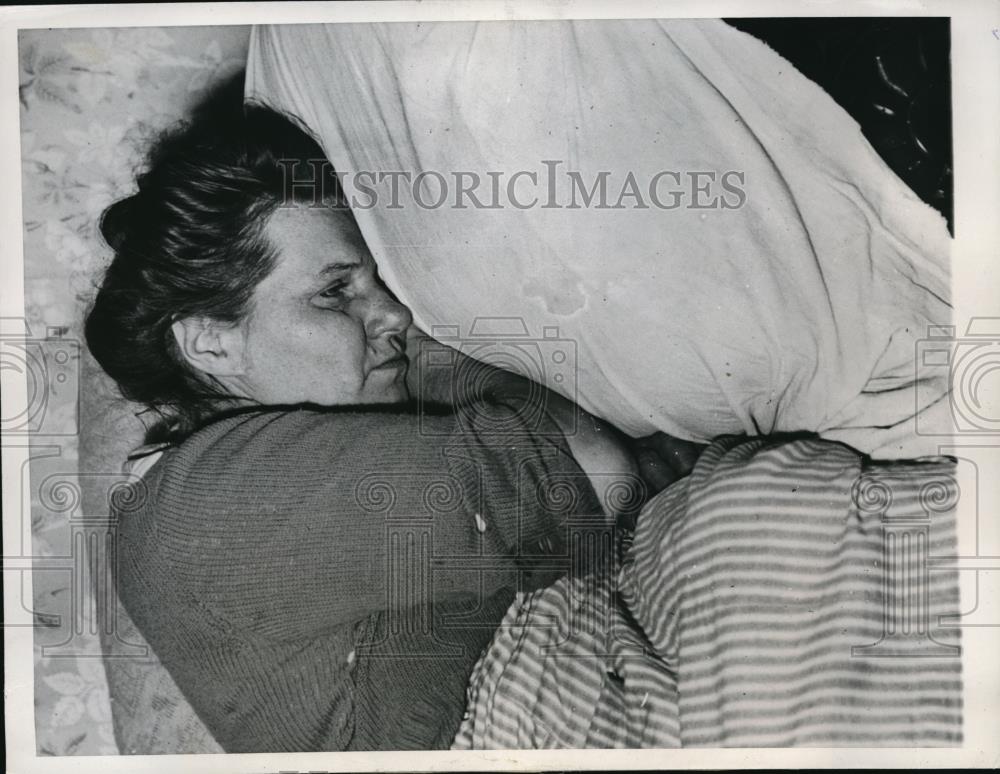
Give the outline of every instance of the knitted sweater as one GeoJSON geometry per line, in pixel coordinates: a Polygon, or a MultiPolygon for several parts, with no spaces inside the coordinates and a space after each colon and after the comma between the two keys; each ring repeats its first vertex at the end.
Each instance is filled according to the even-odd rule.
{"type": "Polygon", "coordinates": [[[604,523],[593,489],[554,424],[535,414],[529,423],[513,408],[497,406],[458,417],[358,411],[260,410],[219,419],[168,452],[114,509],[119,552],[115,580],[123,604],[183,693],[227,752],[369,749],[434,749],[448,746],[462,718],[467,678],[518,588],[537,588],[565,572],[566,516],[590,513],[593,524],[604,523]]]}

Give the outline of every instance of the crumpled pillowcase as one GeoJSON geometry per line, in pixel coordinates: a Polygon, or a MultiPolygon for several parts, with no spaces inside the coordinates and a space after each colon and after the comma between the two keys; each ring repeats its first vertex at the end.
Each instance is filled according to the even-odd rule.
{"type": "Polygon", "coordinates": [[[701,442],[722,434],[811,430],[880,457],[909,457],[936,452],[927,436],[915,433],[914,414],[930,411],[935,422],[944,417],[947,375],[916,374],[914,350],[930,325],[949,323],[948,236],[944,220],[905,186],[873,151],[852,119],[819,88],[763,43],[714,19],[263,26],[253,29],[246,95],[299,118],[315,133],[355,200],[354,213],[384,279],[425,331],[475,356],[501,349],[501,364],[522,371],[635,436],[658,431],[701,442]],[[498,175],[500,208],[456,207],[459,172],[479,174],[478,200],[492,203],[490,174],[498,175]],[[584,194],[605,175],[607,207],[583,206],[584,194]],[[681,207],[654,207],[650,190],[667,206],[679,196],[681,207]],[[444,205],[432,208],[443,181],[448,193],[444,205]],[[415,192],[400,174],[424,178],[415,192]]]}

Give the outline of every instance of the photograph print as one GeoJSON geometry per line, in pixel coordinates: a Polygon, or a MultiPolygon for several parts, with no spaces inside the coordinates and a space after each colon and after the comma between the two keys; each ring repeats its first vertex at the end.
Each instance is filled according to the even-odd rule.
{"type": "Polygon", "coordinates": [[[952,18],[871,16],[431,21],[19,29],[18,41],[25,316],[3,318],[3,357],[28,380],[27,410],[3,413],[4,442],[27,450],[21,485],[32,516],[20,551],[31,575],[35,756],[451,750],[961,747],[966,739],[958,557],[959,462],[942,448],[952,433],[997,429],[956,401],[951,353],[966,351],[953,316],[952,18]]]}

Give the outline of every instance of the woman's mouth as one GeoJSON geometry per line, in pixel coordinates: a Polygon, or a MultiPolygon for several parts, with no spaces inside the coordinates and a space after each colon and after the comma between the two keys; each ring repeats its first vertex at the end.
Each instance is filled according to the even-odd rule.
{"type": "Polygon", "coordinates": [[[408,364],[408,358],[404,355],[397,355],[381,363],[373,368],[372,370],[391,370],[405,368],[408,364]]]}

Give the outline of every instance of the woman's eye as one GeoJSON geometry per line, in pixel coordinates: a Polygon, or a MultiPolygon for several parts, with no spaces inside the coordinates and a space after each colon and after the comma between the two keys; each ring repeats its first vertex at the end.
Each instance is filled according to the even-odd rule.
{"type": "Polygon", "coordinates": [[[347,282],[337,282],[320,292],[318,296],[325,299],[335,299],[340,297],[343,293],[347,286],[347,282]]]}

